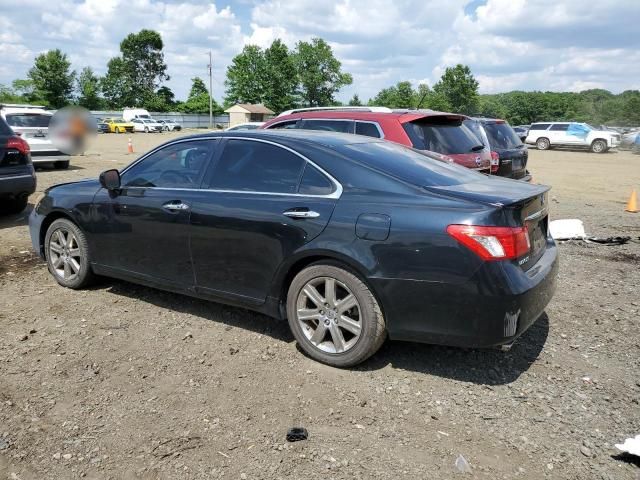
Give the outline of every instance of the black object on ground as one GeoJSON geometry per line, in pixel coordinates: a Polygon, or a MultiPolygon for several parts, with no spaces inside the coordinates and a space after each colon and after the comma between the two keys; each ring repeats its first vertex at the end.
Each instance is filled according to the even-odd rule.
{"type": "Polygon", "coordinates": [[[287,441],[294,442],[308,439],[308,432],[305,428],[301,427],[293,427],[288,430],[286,437],[287,441]]]}

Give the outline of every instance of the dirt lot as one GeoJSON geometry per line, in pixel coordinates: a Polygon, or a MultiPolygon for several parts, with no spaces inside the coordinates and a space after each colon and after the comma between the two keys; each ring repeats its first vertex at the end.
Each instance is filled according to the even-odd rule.
{"type": "MultiPolygon", "coordinates": [[[[30,249],[26,213],[0,221],[0,479],[190,479],[227,478],[256,479],[301,478],[450,478],[458,475],[453,463],[462,454],[472,468],[469,478],[639,479],[638,461],[619,457],[613,445],[640,432],[640,244],[613,246],[562,244],[559,290],[544,315],[507,353],[388,342],[376,356],[357,369],[338,370],[315,363],[298,352],[286,325],[249,312],[107,279],[92,289],[78,292],[59,288],[30,249]],[[310,430],[309,440],[288,445],[284,438],[288,427],[300,424],[310,430]]],[[[592,236],[640,235],[640,215],[623,212],[631,188],[640,188],[640,156],[622,152],[597,155],[581,152],[531,151],[530,167],[537,182],[552,184],[552,218],[581,218],[592,236]]],[[[126,155],[126,136],[103,135],[91,149],[95,154],[74,158],[69,171],[39,170],[39,192],[52,184],[97,175],[103,169],[127,165],[135,156],[126,155]]],[[[135,135],[133,144],[139,153],[174,135],[135,135]]]]}

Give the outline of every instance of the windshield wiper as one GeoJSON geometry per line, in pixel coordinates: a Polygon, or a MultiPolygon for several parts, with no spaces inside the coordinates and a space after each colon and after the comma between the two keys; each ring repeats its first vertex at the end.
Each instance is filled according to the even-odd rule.
{"type": "Polygon", "coordinates": [[[475,146],[470,149],[473,152],[475,152],[483,150],[486,147],[482,144],[480,144],[475,146]]]}

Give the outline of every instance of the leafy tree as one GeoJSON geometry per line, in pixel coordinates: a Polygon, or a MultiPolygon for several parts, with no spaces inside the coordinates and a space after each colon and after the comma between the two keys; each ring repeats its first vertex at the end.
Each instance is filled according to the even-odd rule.
{"type": "Polygon", "coordinates": [[[163,42],[160,34],[153,30],[144,29],[139,32],[127,35],[120,44],[121,56],[112,58],[108,64],[108,70],[103,83],[106,98],[112,106],[142,106],[156,96],[156,91],[162,82],[171,78],[166,74],[167,66],[164,61],[163,42]]]}
{"type": "Polygon", "coordinates": [[[72,95],[75,76],[75,71],[70,70],[71,65],[66,56],[60,49],[54,49],[46,52],[37,56],[33,67],[29,70],[28,75],[33,82],[35,89],[35,94],[46,101],[52,108],[61,108],[69,103],[72,95]]]}
{"type": "Polygon", "coordinates": [[[90,110],[96,110],[102,107],[102,100],[100,97],[100,80],[94,73],[91,67],[84,67],[77,79],[78,104],[90,110]]]}
{"type": "Polygon", "coordinates": [[[348,103],[349,106],[362,106],[363,104],[360,99],[357,93],[353,95],[353,96],[348,103]]]}
{"type": "Polygon", "coordinates": [[[266,86],[267,66],[264,53],[260,47],[253,45],[246,45],[240,54],[233,58],[232,62],[227,69],[225,84],[226,90],[225,101],[225,105],[228,106],[238,103],[262,103],[266,95],[266,86]]]}
{"type": "MultiPolygon", "coordinates": [[[[181,110],[186,113],[209,113],[209,92],[203,80],[197,76],[192,79],[192,86],[190,90],[189,96],[186,102],[180,106],[181,110]]],[[[213,114],[222,112],[222,108],[217,103],[214,98],[212,104],[213,114]]]]}
{"type": "Polygon", "coordinates": [[[263,78],[264,82],[264,93],[263,97],[265,105],[275,112],[280,112],[294,107],[296,103],[296,94],[298,83],[298,76],[293,58],[287,47],[279,38],[272,42],[271,46],[264,51],[265,74],[263,78]]]}
{"type": "Polygon", "coordinates": [[[443,96],[451,107],[452,110],[457,113],[472,114],[477,113],[478,103],[478,83],[472,74],[470,68],[465,65],[459,64],[454,67],[447,67],[441,78],[433,87],[434,92],[443,96]]]}
{"type": "Polygon", "coordinates": [[[341,87],[352,84],[352,75],[341,71],[341,62],[334,57],[331,47],[322,39],[314,38],[309,42],[298,41],[294,57],[300,81],[301,95],[303,103],[308,106],[318,106],[329,105],[333,103],[335,93],[339,91],[341,87]]]}
{"type": "Polygon", "coordinates": [[[395,106],[397,96],[397,92],[395,87],[387,87],[389,88],[384,88],[377,93],[376,96],[369,101],[369,105],[374,106],[381,106],[390,108],[394,108],[395,106]]]}

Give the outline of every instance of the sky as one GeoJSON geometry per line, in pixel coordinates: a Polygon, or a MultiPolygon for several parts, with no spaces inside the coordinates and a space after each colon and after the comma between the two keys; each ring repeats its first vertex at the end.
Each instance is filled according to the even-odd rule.
{"type": "Polygon", "coordinates": [[[160,31],[165,45],[165,58],[171,78],[167,83],[179,99],[186,99],[193,76],[207,77],[208,51],[213,53],[214,79],[214,97],[219,100],[223,97],[225,72],[232,58],[248,43],[266,47],[277,37],[292,48],[299,41],[321,36],[331,45],[344,70],[353,75],[353,84],[342,89],[336,97],[346,102],[355,92],[365,101],[384,88],[403,80],[434,86],[446,67],[461,63],[469,65],[479,82],[481,93],[495,93],[515,90],[578,91],[591,88],[604,88],[617,93],[629,89],[640,89],[640,0],[441,0],[239,0],[233,1],[111,0],[0,0],[0,84],[9,85],[14,78],[25,78],[37,54],[56,47],[67,53],[76,72],[89,65],[102,76],[110,58],[119,54],[119,43],[127,34],[146,28],[160,31]]]}

